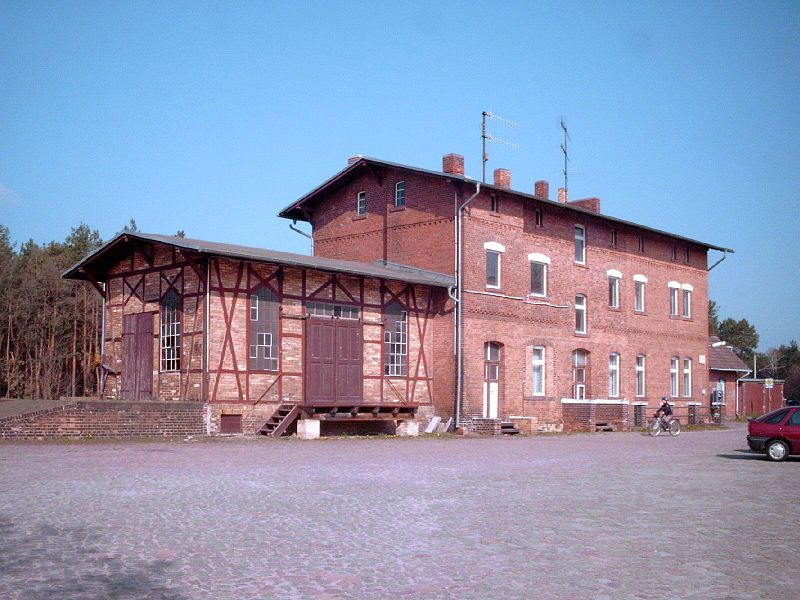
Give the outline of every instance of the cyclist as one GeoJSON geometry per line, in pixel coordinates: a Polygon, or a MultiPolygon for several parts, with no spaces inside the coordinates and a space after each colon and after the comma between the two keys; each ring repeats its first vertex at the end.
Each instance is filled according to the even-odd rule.
{"type": "Polygon", "coordinates": [[[669,429],[668,417],[672,416],[673,412],[670,404],[668,395],[667,396],[662,397],[662,403],[656,412],[656,416],[658,417],[662,427],[665,429],[669,429]]]}

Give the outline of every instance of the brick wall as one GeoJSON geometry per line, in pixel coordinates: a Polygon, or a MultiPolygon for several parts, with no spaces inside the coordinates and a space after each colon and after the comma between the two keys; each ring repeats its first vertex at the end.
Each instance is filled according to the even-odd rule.
{"type": "Polygon", "coordinates": [[[203,405],[198,403],[163,402],[78,401],[50,409],[17,415],[0,419],[0,439],[79,438],[100,438],[205,435],[206,431],[203,405]]]}

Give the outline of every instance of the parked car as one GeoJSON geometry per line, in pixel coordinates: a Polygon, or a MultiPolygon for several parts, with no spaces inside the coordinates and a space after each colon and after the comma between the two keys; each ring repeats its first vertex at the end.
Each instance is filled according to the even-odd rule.
{"type": "Polygon", "coordinates": [[[800,407],[790,406],[778,409],[754,419],[749,422],[747,439],[750,449],[755,451],[764,452],[769,460],[779,462],[784,460],[790,455],[800,455],[800,407]]]}

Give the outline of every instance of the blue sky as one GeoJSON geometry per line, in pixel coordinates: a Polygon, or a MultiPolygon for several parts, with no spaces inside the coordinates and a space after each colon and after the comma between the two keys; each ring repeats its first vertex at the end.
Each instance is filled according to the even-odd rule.
{"type": "Polygon", "coordinates": [[[169,234],[183,228],[189,236],[307,253],[309,245],[274,214],[345,165],[348,155],[361,154],[438,170],[444,153],[464,153],[469,176],[480,177],[480,112],[487,109],[521,124],[517,129],[494,125],[491,131],[520,145],[518,149],[492,144],[489,168],[511,168],[516,189],[532,191],[535,179],[549,179],[554,190],[561,178],[559,117],[565,116],[571,132],[570,196],[601,196],[605,213],[737,250],[710,274],[711,298],[720,303],[722,316],[747,317],[761,333],[761,349],[800,338],[800,271],[797,192],[800,181],[800,2],[530,3],[464,2],[355,3],[351,2],[221,3],[52,3],[4,1],[0,9],[0,219],[17,241],[64,239],[71,227],[85,221],[108,239],[134,216],[141,230],[169,234]]]}

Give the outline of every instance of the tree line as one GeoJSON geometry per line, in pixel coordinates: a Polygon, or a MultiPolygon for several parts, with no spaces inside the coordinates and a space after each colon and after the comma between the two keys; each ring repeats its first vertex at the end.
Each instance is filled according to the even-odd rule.
{"type": "Polygon", "coordinates": [[[800,348],[796,340],[769,349],[765,352],[756,352],[759,341],[759,335],[755,327],[744,318],[738,320],[730,317],[720,320],[719,307],[715,301],[709,300],[709,334],[717,336],[728,344],[750,369],[756,368],[753,377],[781,379],[785,380],[784,387],[784,394],[787,399],[800,399],[800,348]]]}

